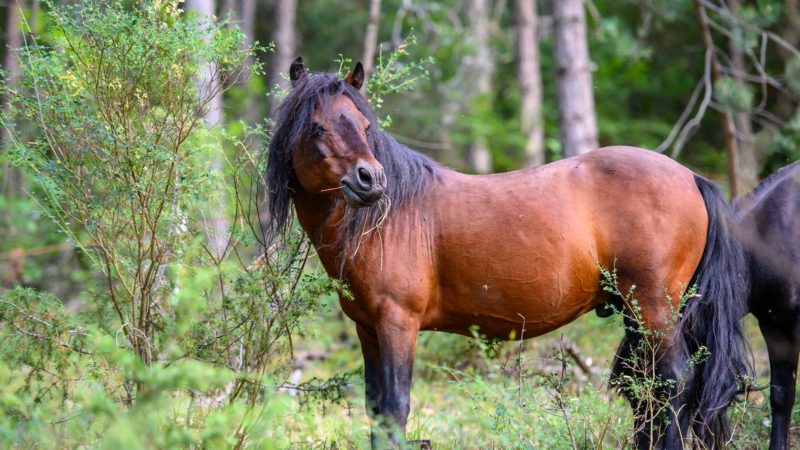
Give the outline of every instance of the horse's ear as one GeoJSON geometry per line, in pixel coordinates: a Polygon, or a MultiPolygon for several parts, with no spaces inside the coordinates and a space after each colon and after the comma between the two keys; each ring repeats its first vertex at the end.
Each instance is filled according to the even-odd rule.
{"type": "Polygon", "coordinates": [[[302,57],[297,57],[292,63],[289,70],[289,75],[291,82],[292,87],[295,87],[307,74],[304,65],[302,57]]]}
{"type": "Polygon", "coordinates": [[[363,85],[365,77],[364,69],[362,64],[359,60],[352,69],[345,79],[345,81],[359,91],[363,85]]]}

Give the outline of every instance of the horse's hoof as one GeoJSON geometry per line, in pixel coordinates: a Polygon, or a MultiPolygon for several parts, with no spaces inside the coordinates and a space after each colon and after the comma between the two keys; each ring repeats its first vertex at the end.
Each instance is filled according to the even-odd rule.
{"type": "Polygon", "coordinates": [[[415,440],[407,441],[408,446],[415,449],[424,450],[432,450],[432,448],[431,441],[426,439],[423,439],[419,440],[415,440]]]}

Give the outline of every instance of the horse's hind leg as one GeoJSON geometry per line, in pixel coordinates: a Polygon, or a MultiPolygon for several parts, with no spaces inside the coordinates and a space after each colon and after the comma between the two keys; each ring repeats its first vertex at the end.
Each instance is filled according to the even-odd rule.
{"type": "MultiPolygon", "coordinates": [[[[687,364],[686,357],[680,344],[678,323],[679,293],[673,293],[668,297],[663,288],[649,289],[639,287],[634,294],[638,302],[624,305],[626,336],[618,351],[612,376],[628,380],[620,386],[628,398],[634,411],[635,429],[635,448],[654,448],[677,449],[683,448],[688,428],[688,416],[686,409],[688,394],[684,386],[687,364]]],[[[651,282],[649,286],[661,286],[661,283],[651,282]]]]}
{"type": "Polygon", "coordinates": [[[769,321],[759,321],[761,331],[767,345],[770,364],[770,402],[772,417],[772,428],[770,444],[770,450],[783,450],[789,448],[789,431],[792,411],[795,399],[796,373],[800,348],[795,330],[787,333],[780,329],[769,321]]]}
{"type": "Polygon", "coordinates": [[[683,442],[688,425],[688,416],[682,411],[685,400],[685,393],[678,384],[681,367],[685,364],[676,347],[658,348],[638,329],[631,325],[633,321],[626,317],[626,333],[616,355],[612,370],[612,384],[616,386],[628,400],[634,412],[634,447],[640,449],[650,449],[658,447],[669,449],[683,448],[683,442]]]}
{"type": "MultiPolygon", "coordinates": [[[[633,384],[637,373],[638,349],[640,348],[641,334],[627,327],[625,334],[616,353],[611,372],[611,385],[617,389],[630,403],[634,416],[634,438],[635,448],[646,449],[651,447],[651,434],[645,419],[644,410],[646,406],[636,394],[636,388],[633,384]]],[[[626,318],[626,328],[628,319],[626,318]]]]}
{"type": "Polygon", "coordinates": [[[686,373],[687,367],[687,360],[678,344],[661,347],[656,364],[656,372],[664,384],[661,388],[663,397],[667,402],[665,413],[667,421],[663,449],[679,449],[684,448],[684,442],[687,437],[689,417],[687,412],[688,394],[684,381],[688,378],[686,373]]]}

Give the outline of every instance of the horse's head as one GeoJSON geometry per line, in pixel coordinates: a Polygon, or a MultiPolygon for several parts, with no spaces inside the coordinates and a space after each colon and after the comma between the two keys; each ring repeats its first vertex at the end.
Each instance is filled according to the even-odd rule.
{"type": "MultiPolygon", "coordinates": [[[[309,193],[340,193],[351,207],[371,206],[383,197],[386,189],[386,177],[382,166],[373,154],[371,121],[355,103],[362,100],[359,92],[364,80],[364,69],[359,61],[344,80],[329,79],[325,91],[319,92],[319,86],[314,86],[318,97],[310,114],[304,134],[291,149],[292,167],[300,185],[309,193]]],[[[311,78],[326,75],[307,75],[301,58],[297,58],[292,64],[289,72],[293,90],[303,90],[311,78]]]]}

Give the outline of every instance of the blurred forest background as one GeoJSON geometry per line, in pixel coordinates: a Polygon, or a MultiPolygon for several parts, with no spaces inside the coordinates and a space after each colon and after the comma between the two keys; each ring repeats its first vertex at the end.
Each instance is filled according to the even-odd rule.
{"type": "MultiPolygon", "coordinates": [[[[634,145],[662,152],[718,182],[732,197],[748,192],[765,176],[800,157],[800,5],[799,0],[302,0],[73,1],[0,0],[2,105],[0,136],[0,380],[0,443],[14,446],[257,447],[361,448],[367,444],[369,424],[363,412],[361,358],[353,327],[338,311],[336,291],[347,289],[324,275],[298,230],[279,248],[264,248],[260,227],[263,151],[270,137],[270,119],[287,89],[286,70],[297,55],[312,71],[344,73],[355,61],[363,61],[370,81],[365,89],[385,128],[402,143],[462,172],[492,173],[539,165],[607,145],[634,145]]],[[[445,447],[616,448],[629,444],[630,412],[607,388],[609,364],[622,332],[619,320],[589,316],[542,339],[503,345],[428,333],[419,342],[409,432],[445,447]]],[[[769,433],[768,402],[757,392],[733,412],[738,448],[761,448],[769,433]]],[[[766,375],[765,351],[754,333],[759,375],[766,375]]]]}

